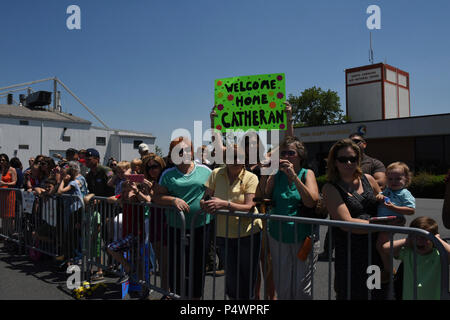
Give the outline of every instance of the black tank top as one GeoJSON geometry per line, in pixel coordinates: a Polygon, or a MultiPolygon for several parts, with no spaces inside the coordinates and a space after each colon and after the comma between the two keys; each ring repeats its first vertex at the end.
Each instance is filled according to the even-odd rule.
{"type": "Polygon", "coordinates": [[[361,178],[363,188],[363,192],[359,195],[355,190],[351,197],[344,188],[338,184],[333,184],[339,192],[341,196],[349,211],[352,218],[368,219],[377,215],[377,208],[378,204],[372,187],[367,179],[364,174],[361,178]]]}

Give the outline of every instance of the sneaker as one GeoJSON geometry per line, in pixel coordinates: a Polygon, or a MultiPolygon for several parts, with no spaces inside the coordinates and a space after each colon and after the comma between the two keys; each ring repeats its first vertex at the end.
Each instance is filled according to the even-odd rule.
{"type": "Polygon", "coordinates": [[[91,282],[97,282],[103,280],[104,280],[104,278],[103,273],[100,273],[99,272],[95,273],[95,274],[91,276],[91,282]]]}

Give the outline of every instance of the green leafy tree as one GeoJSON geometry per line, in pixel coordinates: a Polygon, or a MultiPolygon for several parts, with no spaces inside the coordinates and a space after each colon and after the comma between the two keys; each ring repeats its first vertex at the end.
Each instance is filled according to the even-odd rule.
{"type": "Polygon", "coordinates": [[[314,87],[304,90],[299,97],[290,94],[288,100],[292,107],[293,119],[293,123],[295,127],[306,126],[317,126],[330,124],[343,123],[347,122],[348,118],[344,116],[343,112],[340,108],[340,99],[337,92],[329,90],[325,91],[314,86],[314,87]]]}
{"type": "Polygon", "coordinates": [[[155,145],[155,151],[156,155],[158,155],[160,157],[164,157],[162,151],[162,149],[157,145],[155,145]]]}

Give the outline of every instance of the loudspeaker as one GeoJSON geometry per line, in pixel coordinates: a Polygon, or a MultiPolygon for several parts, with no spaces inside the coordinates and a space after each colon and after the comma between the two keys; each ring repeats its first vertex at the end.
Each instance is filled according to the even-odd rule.
{"type": "Polygon", "coordinates": [[[32,107],[30,108],[41,106],[51,105],[51,97],[52,93],[51,92],[43,91],[37,91],[27,96],[26,101],[27,108],[28,107],[32,107]]]}

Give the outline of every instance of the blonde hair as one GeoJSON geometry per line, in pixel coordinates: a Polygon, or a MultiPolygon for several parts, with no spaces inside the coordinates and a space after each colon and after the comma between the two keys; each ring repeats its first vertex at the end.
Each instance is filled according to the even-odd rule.
{"type": "Polygon", "coordinates": [[[137,168],[141,169],[143,161],[139,158],[135,158],[137,159],[132,160],[130,165],[132,170],[135,171],[139,171],[135,169],[137,169],[137,168]]]}
{"type": "Polygon", "coordinates": [[[412,174],[407,164],[403,162],[398,161],[398,162],[391,163],[391,164],[387,166],[386,171],[386,175],[391,170],[396,169],[400,169],[402,170],[404,175],[405,175],[406,181],[405,188],[409,186],[411,182],[412,178],[412,174]]]}
{"type": "Polygon", "coordinates": [[[361,161],[361,157],[362,157],[360,149],[352,140],[347,138],[348,139],[342,139],[336,142],[331,148],[328,155],[327,162],[327,180],[335,183],[340,180],[340,174],[335,164],[338,152],[342,149],[349,147],[355,152],[358,158],[357,165],[354,175],[354,179],[362,177],[362,171],[360,167],[361,161]]]}

